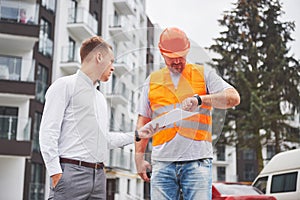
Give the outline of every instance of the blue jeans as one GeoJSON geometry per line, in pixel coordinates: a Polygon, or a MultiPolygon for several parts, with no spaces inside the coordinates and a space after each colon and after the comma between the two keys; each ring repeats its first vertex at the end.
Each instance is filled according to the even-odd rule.
{"type": "Polygon", "coordinates": [[[212,200],[212,159],[202,159],[200,160],[190,161],[174,162],[152,161],[151,193],[151,199],[156,200],[179,200],[181,190],[184,200],[212,200]]]}

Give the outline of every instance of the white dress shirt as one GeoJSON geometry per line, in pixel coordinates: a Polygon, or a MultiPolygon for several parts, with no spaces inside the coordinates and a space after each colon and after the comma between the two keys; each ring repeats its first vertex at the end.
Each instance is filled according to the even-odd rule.
{"type": "Polygon", "coordinates": [[[109,132],[108,127],[107,102],[105,98],[101,92],[97,90],[91,79],[85,74],[79,70],[76,74],[60,78],[51,85],[47,91],[46,98],[40,129],[40,148],[47,169],[50,176],[62,172],[59,160],[60,157],[78,160],[93,163],[106,161],[108,153],[108,149],[124,146],[134,142],[134,133],[115,133],[109,132]]]}

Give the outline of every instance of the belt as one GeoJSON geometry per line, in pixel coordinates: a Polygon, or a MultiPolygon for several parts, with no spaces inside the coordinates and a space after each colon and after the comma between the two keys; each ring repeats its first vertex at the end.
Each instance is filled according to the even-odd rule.
{"type": "Polygon", "coordinates": [[[99,168],[103,169],[104,168],[104,164],[102,162],[100,163],[92,163],[81,161],[65,158],[60,158],[60,162],[62,163],[66,163],[73,164],[86,167],[96,169],[101,169],[99,168]]]}

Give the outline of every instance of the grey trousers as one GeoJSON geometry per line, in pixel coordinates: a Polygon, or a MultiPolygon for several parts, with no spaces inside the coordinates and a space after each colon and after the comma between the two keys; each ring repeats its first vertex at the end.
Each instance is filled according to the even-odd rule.
{"type": "Polygon", "coordinates": [[[62,177],[57,184],[55,188],[50,188],[49,200],[101,200],[106,200],[106,177],[105,173],[103,169],[94,169],[67,163],[62,163],[61,165],[63,172],[62,177]]]}

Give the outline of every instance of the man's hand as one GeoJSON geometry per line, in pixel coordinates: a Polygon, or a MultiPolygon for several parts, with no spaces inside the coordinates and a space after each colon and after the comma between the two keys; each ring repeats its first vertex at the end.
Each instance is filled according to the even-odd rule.
{"type": "Polygon", "coordinates": [[[151,138],[154,134],[160,130],[159,125],[160,124],[156,124],[156,126],[154,129],[151,124],[150,126],[146,128],[141,128],[139,131],[138,129],[139,137],[142,138],[151,138]]]}
{"type": "Polygon", "coordinates": [[[149,182],[150,182],[150,178],[148,178],[147,174],[147,170],[148,168],[151,172],[151,167],[150,163],[145,160],[141,159],[143,160],[137,160],[136,158],[136,163],[137,171],[139,175],[144,181],[149,182]]]}
{"type": "Polygon", "coordinates": [[[198,102],[197,98],[193,97],[189,97],[185,99],[182,102],[182,108],[183,110],[192,112],[193,111],[198,107],[198,102]]]}
{"type": "Polygon", "coordinates": [[[58,182],[61,178],[62,177],[62,173],[58,173],[60,174],[56,174],[51,176],[52,182],[52,187],[55,188],[58,182]]]}

